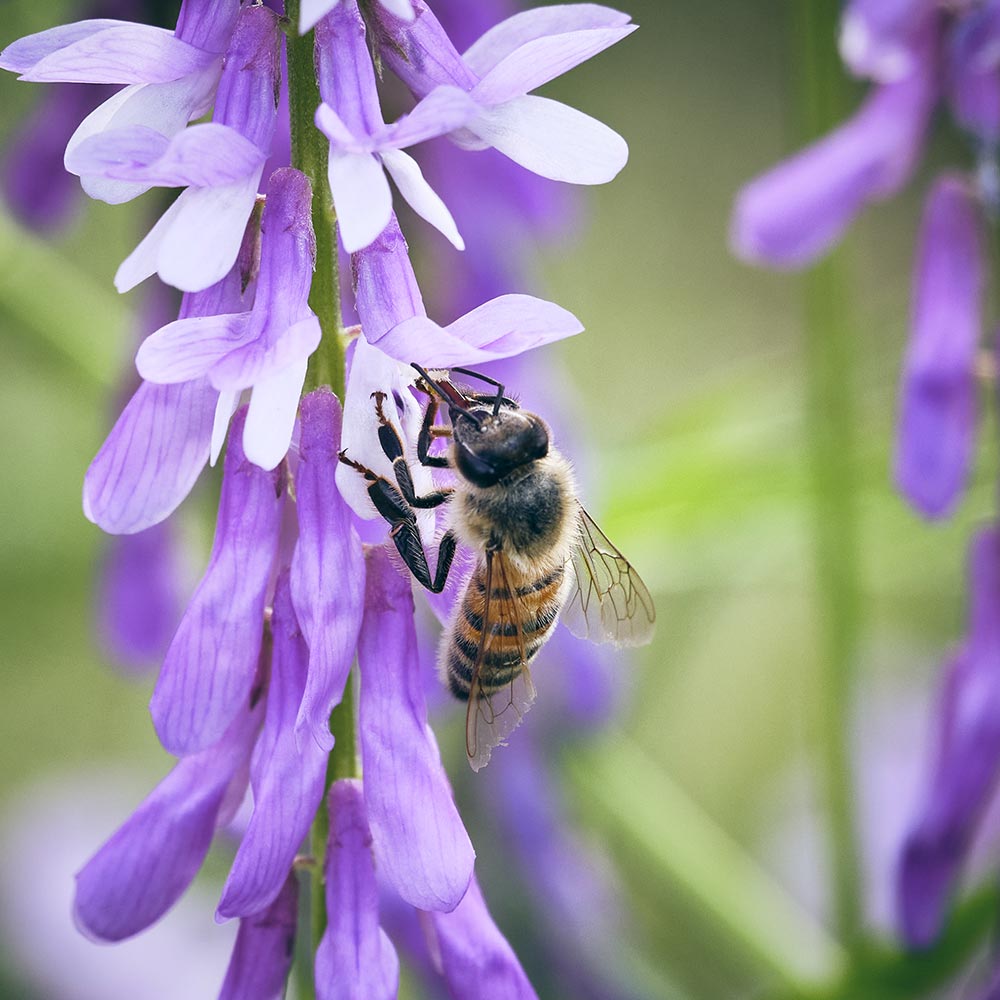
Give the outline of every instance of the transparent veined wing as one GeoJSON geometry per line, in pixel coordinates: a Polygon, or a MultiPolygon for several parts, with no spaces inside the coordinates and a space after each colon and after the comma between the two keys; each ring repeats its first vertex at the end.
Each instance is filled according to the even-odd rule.
{"type": "Polygon", "coordinates": [[[579,511],[578,536],[568,564],[567,598],[560,619],[576,635],[598,643],[609,642],[624,646],[643,645],[651,640],[655,623],[655,610],[649,591],[636,571],[596,524],[581,505],[579,511]]]}
{"type": "Polygon", "coordinates": [[[481,609],[482,624],[481,639],[473,669],[466,718],[466,750],[471,767],[477,771],[488,763],[493,748],[504,745],[507,736],[518,726],[535,699],[535,691],[527,665],[523,627],[525,615],[518,602],[516,583],[501,552],[488,551],[481,609]],[[491,664],[486,661],[491,652],[501,655],[502,665],[491,664]]]}

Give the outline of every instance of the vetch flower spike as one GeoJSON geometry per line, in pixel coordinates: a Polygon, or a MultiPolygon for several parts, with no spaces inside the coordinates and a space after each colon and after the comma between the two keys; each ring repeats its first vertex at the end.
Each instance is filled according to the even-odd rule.
{"type": "Polygon", "coordinates": [[[341,700],[353,659],[361,626],[365,588],[365,562],[349,509],[337,487],[342,417],[336,396],[323,387],[304,397],[300,405],[301,429],[295,487],[299,533],[291,565],[291,591],[296,614],[309,648],[308,673],[294,725],[295,738],[305,754],[307,741],[329,751],[333,744],[329,726],[330,712],[341,700]]]}
{"type": "Polygon", "coordinates": [[[950,514],[966,484],[974,451],[977,414],[976,356],[980,339],[983,278],[977,201],[962,177],[948,176],[939,178],[929,196],[918,243],[911,338],[903,370],[901,407],[895,468],[898,488],[917,510],[931,518],[950,514]]]}
{"type": "Polygon", "coordinates": [[[336,211],[341,242],[349,253],[369,245],[389,223],[392,211],[391,193],[383,168],[390,173],[404,198],[417,214],[440,230],[459,250],[465,247],[450,212],[426,182],[417,163],[401,149],[456,130],[478,114],[477,104],[461,89],[452,86],[436,87],[407,115],[388,127],[382,119],[373,67],[367,46],[365,24],[355,0],[344,0],[316,26],[316,58],[319,87],[323,101],[315,115],[316,126],[330,139],[328,177],[336,211]]]}
{"type": "Polygon", "coordinates": [[[468,91],[480,112],[451,138],[468,149],[494,148],[527,169],[550,179],[579,184],[599,184],[612,180],[627,162],[628,148],[621,136],[597,120],[558,101],[528,93],[621,40],[637,28],[626,14],[593,4],[572,4],[521,13],[493,28],[461,57],[424,0],[413,0],[417,16],[412,25],[376,12],[380,57],[419,99],[426,96],[437,86],[454,85],[468,91]]]}
{"type": "Polygon", "coordinates": [[[261,260],[253,308],[247,312],[180,319],[165,326],[145,340],[136,355],[136,366],[143,378],[151,382],[174,383],[206,378],[220,394],[212,453],[218,453],[228,418],[242,390],[253,388],[242,446],[249,459],[264,469],[274,469],[288,451],[308,358],[320,341],[319,321],[307,304],[315,258],[315,242],[311,219],[311,186],[303,173],[284,167],[272,175],[262,221],[261,260]]]}
{"type": "Polygon", "coordinates": [[[385,545],[368,549],[365,612],[358,649],[358,662],[362,680],[359,711],[360,734],[366,805],[381,876],[410,904],[424,910],[453,910],[464,896],[472,876],[475,854],[454,802],[434,736],[428,724],[418,654],[410,579],[394,566],[385,545]]]}
{"type": "Polygon", "coordinates": [[[293,610],[288,575],[286,571],[277,577],[270,628],[270,677],[264,723],[251,760],[250,777],[254,809],[230,871],[219,904],[217,918],[248,917],[272,905],[286,882],[295,856],[322,801],[328,756],[312,740],[298,747],[294,736],[294,722],[306,683],[308,651],[293,610]]]}
{"type": "Polygon", "coordinates": [[[964,862],[981,817],[1000,776],[1000,648],[1000,531],[994,525],[981,531],[972,542],[969,561],[971,608],[967,639],[948,666],[938,708],[937,741],[927,790],[903,846],[897,878],[898,905],[904,939],[913,947],[926,947],[940,932],[946,906],[964,862]]]}
{"type": "Polygon", "coordinates": [[[230,441],[225,461],[216,535],[208,567],[193,596],[165,658],[150,705],[155,728],[165,748],[178,755],[200,751],[217,741],[250,696],[261,649],[266,594],[277,550],[286,479],[284,468],[267,472],[247,460],[240,445],[243,410],[233,419],[237,432],[230,441]]]}
{"type": "Polygon", "coordinates": [[[328,925],[316,951],[315,978],[317,1000],[395,1000],[399,983],[399,963],[394,948],[378,922],[378,896],[372,852],[372,838],[365,815],[365,801],[360,781],[343,779],[333,783],[329,791],[330,835],[326,859],[326,902],[328,925]]]}

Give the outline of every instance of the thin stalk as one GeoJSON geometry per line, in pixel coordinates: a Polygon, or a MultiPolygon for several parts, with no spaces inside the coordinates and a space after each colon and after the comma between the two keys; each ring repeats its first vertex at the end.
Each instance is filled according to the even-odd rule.
{"type": "MultiPolygon", "coordinates": [[[[859,593],[855,391],[856,349],[844,307],[846,284],[842,255],[834,253],[805,276],[805,305],[806,429],[812,500],[816,583],[820,624],[820,706],[817,722],[817,737],[828,826],[835,923],[840,939],[848,945],[858,941],[863,921],[850,746],[853,677],[857,658],[861,624],[859,593]]],[[[840,0],[792,1],[795,92],[801,96],[798,110],[803,138],[809,142],[838,123],[844,115],[844,79],[835,48],[840,0]]]]}
{"type": "MultiPolygon", "coordinates": [[[[328,142],[314,125],[314,113],[320,102],[314,59],[314,31],[298,36],[300,0],[288,0],[286,44],[292,154],[292,165],[310,177],[313,192],[312,215],[317,251],[316,267],[308,303],[318,317],[322,332],[320,345],[310,359],[304,389],[307,393],[320,386],[329,386],[342,401],[344,394],[344,354],[339,286],[335,215],[327,177],[328,142]]],[[[309,832],[311,857],[308,906],[308,946],[297,951],[296,978],[304,1000],[314,997],[313,958],[327,924],[324,871],[329,827],[326,794],[309,832]]],[[[353,677],[348,680],[341,703],[332,712],[330,726],[336,742],[328,760],[326,790],[337,779],[360,776],[356,744],[356,704],[353,677]]]]}
{"type": "Polygon", "coordinates": [[[310,177],[313,192],[312,217],[316,239],[317,259],[309,300],[310,306],[319,318],[322,332],[321,343],[309,361],[304,391],[308,392],[322,385],[329,386],[342,401],[344,394],[344,353],[339,288],[336,218],[327,177],[328,142],[313,122],[320,98],[314,63],[314,31],[298,36],[299,0],[287,0],[287,56],[292,157],[292,165],[310,177]]]}

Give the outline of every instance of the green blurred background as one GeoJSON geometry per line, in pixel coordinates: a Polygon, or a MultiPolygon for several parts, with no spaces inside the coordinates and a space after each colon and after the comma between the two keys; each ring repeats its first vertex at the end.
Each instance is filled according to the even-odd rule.
{"type": "MultiPolygon", "coordinates": [[[[551,350],[571,372],[585,401],[597,472],[588,504],[647,579],[660,610],[657,639],[622,668],[626,703],[615,731],[561,762],[578,826],[607,851],[622,880],[637,987],[646,996],[743,997],[784,987],[796,996],[834,981],[841,958],[831,913],[820,768],[836,701],[823,660],[831,632],[830,597],[814,554],[831,505],[814,488],[804,279],[746,268],[727,252],[727,216],[740,185],[796,147],[803,136],[795,83],[799,37],[788,5],[766,0],[636,1],[628,6],[642,30],[547,89],[613,126],[631,142],[631,162],[616,182],[585,193],[587,222],[570,244],[546,251],[539,288],[581,316],[588,332],[551,350]]],[[[147,704],[152,682],[116,674],[94,642],[94,581],[103,539],[79,509],[82,478],[116,411],[119,380],[129,362],[136,293],[118,298],[110,277],[147,225],[150,207],[142,200],[120,208],[89,202],[66,233],[48,244],[0,218],[0,332],[6,375],[0,406],[6,487],[0,524],[3,692],[0,702],[0,813],[15,814],[28,788],[57,776],[127,771],[138,790],[152,785],[169,766],[150,726],[147,704]]],[[[963,553],[972,526],[992,514],[993,428],[973,488],[951,523],[929,526],[910,513],[890,487],[896,385],[908,314],[908,283],[920,198],[932,169],[958,151],[944,138],[902,198],[867,212],[831,265],[826,316],[843,333],[847,362],[838,375],[851,410],[844,441],[853,440],[853,481],[841,485],[856,516],[855,552],[843,551],[840,569],[859,596],[851,620],[856,666],[848,740],[865,793],[854,798],[871,891],[884,897],[889,876],[884,857],[867,847],[904,820],[937,665],[963,628],[963,553]]],[[[2,42],[78,16],[72,4],[6,0],[2,42]]],[[[212,529],[210,490],[203,487],[182,516],[195,579],[212,529]]],[[[32,109],[40,89],[0,78],[3,140],[32,109]]],[[[8,996],[33,995],[16,956],[8,956],[8,996]]]]}

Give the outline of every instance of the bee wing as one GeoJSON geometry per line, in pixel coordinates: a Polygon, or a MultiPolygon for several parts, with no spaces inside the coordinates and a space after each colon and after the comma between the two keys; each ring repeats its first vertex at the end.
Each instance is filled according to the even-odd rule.
{"type": "Polygon", "coordinates": [[[623,646],[643,645],[652,639],[655,622],[655,610],[649,591],[633,567],[610,541],[581,505],[578,520],[578,537],[567,566],[570,578],[567,587],[567,598],[560,619],[576,635],[599,643],[610,642],[623,646]]]}
{"type": "Polygon", "coordinates": [[[505,744],[506,737],[518,726],[535,699],[535,691],[526,662],[525,645],[522,627],[525,617],[517,603],[516,587],[512,586],[504,557],[500,552],[487,551],[482,630],[480,644],[473,668],[466,717],[466,748],[471,767],[476,771],[488,763],[493,748],[505,744]],[[514,661],[515,674],[505,687],[489,692],[484,691],[481,673],[485,656],[500,635],[516,636],[516,647],[520,653],[520,669],[514,661]]]}

